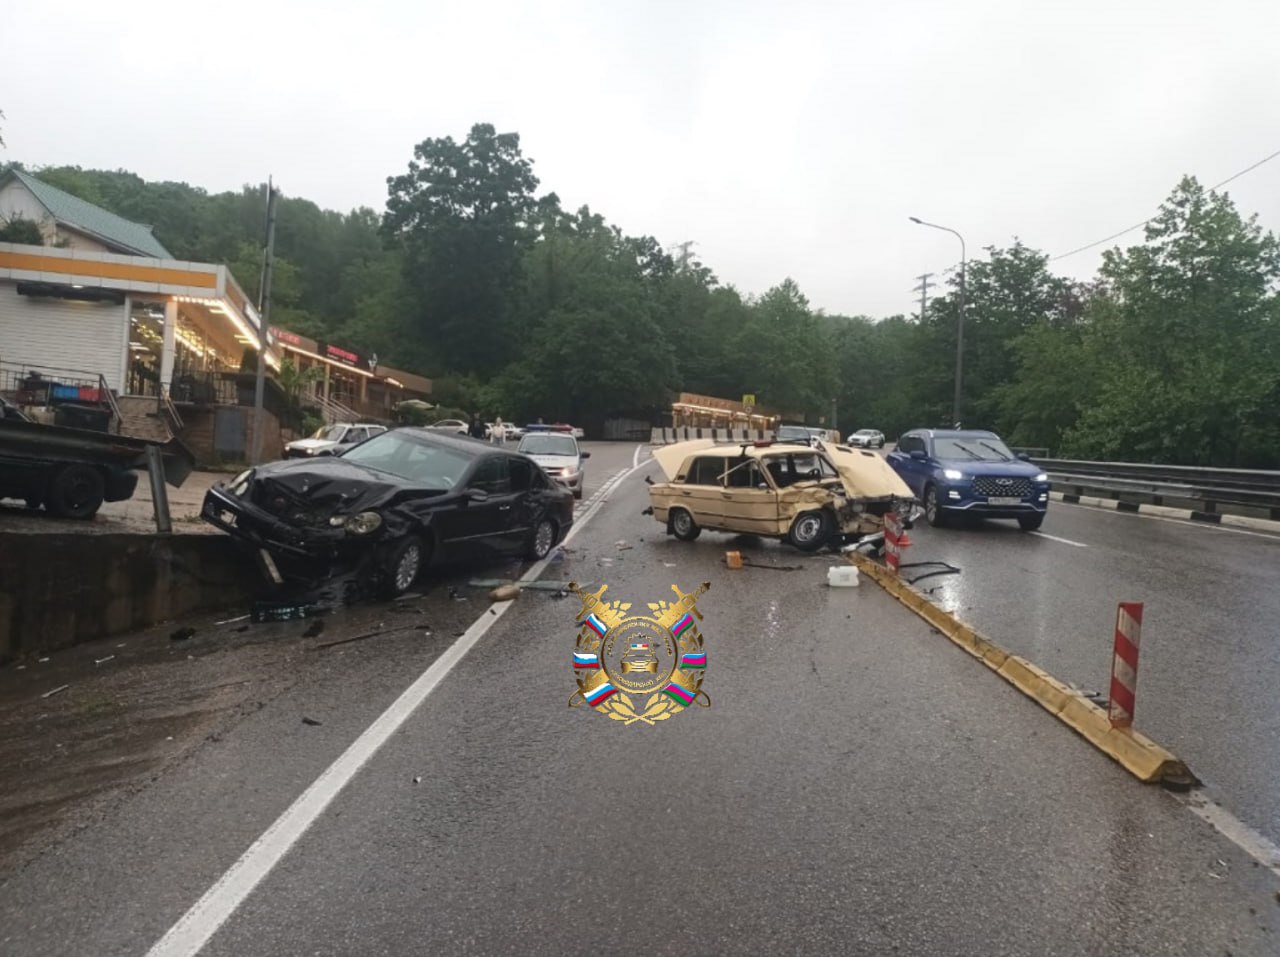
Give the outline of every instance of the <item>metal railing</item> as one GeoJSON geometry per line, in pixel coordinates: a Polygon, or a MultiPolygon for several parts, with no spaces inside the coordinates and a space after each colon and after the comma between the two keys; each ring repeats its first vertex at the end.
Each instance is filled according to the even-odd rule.
{"type": "Polygon", "coordinates": [[[1222,469],[1130,463],[1114,463],[1040,458],[1033,460],[1049,474],[1054,489],[1069,494],[1097,494],[1124,502],[1143,504],[1185,506],[1208,515],[1246,514],[1280,520],[1280,471],[1222,469]]]}
{"type": "Polygon", "coordinates": [[[118,433],[123,419],[114,394],[101,373],[87,370],[56,367],[31,363],[14,363],[0,362],[0,391],[11,397],[18,406],[56,407],[60,405],[73,406],[96,406],[110,412],[110,420],[107,427],[107,432],[118,433]]]}
{"type": "Polygon", "coordinates": [[[161,385],[158,402],[159,412],[167,418],[171,431],[178,435],[185,427],[185,423],[172,400],[168,387],[161,385]]]}

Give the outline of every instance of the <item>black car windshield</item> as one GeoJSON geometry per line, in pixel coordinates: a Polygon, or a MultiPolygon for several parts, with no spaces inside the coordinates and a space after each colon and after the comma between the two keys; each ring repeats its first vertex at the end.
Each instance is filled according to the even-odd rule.
{"type": "Polygon", "coordinates": [[[517,451],[523,454],[536,455],[552,455],[575,456],[579,453],[575,439],[569,435],[563,435],[539,433],[534,435],[529,435],[522,439],[517,451]]]}
{"type": "Polygon", "coordinates": [[[313,436],[312,438],[329,441],[341,441],[346,431],[346,426],[340,425],[332,425],[321,427],[313,436]]]}
{"type": "Polygon", "coordinates": [[[999,439],[953,438],[936,438],[934,445],[936,459],[967,459],[989,461],[1009,461],[1015,457],[999,439]]]}
{"type": "Polygon", "coordinates": [[[353,448],[342,457],[344,461],[396,476],[431,490],[444,491],[451,489],[458,483],[474,458],[461,451],[446,447],[401,431],[390,431],[379,435],[353,448]]]}

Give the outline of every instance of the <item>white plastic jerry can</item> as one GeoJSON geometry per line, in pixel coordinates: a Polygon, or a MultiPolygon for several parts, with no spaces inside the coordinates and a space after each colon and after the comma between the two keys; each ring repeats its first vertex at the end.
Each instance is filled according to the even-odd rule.
{"type": "Polygon", "coordinates": [[[842,566],[833,566],[828,568],[828,585],[834,587],[857,587],[859,583],[859,573],[857,568],[851,564],[842,566]]]}

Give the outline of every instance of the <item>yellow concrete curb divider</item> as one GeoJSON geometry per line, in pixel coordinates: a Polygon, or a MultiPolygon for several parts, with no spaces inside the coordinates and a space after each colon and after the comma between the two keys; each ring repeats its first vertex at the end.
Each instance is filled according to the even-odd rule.
{"type": "Polygon", "coordinates": [[[992,641],[935,604],[905,581],[864,555],[854,553],[846,556],[855,566],[933,627],[1070,727],[1144,783],[1156,783],[1177,789],[1193,787],[1200,783],[1185,764],[1171,753],[1135,730],[1113,728],[1105,710],[1021,656],[1009,654],[992,641]]]}

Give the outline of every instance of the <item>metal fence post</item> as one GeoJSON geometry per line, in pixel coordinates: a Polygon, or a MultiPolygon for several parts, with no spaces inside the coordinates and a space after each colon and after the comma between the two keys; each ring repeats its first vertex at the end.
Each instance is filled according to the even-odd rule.
{"type": "Polygon", "coordinates": [[[172,527],[161,449],[156,445],[148,445],[146,450],[147,466],[157,531],[161,533],[171,533],[172,527]]]}

